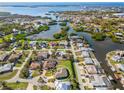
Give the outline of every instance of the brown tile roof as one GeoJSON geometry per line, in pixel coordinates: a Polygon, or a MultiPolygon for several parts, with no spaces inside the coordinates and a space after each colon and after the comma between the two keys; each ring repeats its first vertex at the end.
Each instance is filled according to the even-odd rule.
{"type": "Polygon", "coordinates": [[[30,69],[34,70],[32,69],[36,69],[41,66],[40,65],[40,64],[35,62],[32,62],[30,66],[30,69]]]}
{"type": "Polygon", "coordinates": [[[57,64],[57,62],[53,60],[47,60],[49,61],[45,61],[43,65],[43,69],[45,69],[46,70],[55,68],[55,67],[57,64]]]}

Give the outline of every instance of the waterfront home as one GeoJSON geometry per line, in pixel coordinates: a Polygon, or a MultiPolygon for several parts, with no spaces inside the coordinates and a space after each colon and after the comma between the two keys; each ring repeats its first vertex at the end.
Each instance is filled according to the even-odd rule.
{"type": "Polygon", "coordinates": [[[118,32],[114,34],[116,35],[115,36],[118,38],[123,38],[124,37],[123,33],[118,32]]]}
{"type": "Polygon", "coordinates": [[[79,37],[80,36],[72,36],[69,38],[73,41],[77,40],[79,37]]]}
{"type": "Polygon", "coordinates": [[[62,79],[67,78],[69,74],[68,69],[64,68],[61,68],[60,70],[59,68],[55,75],[56,79],[62,79]]]}
{"type": "Polygon", "coordinates": [[[124,64],[116,64],[116,66],[120,71],[124,72],[124,64]]]}
{"type": "Polygon", "coordinates": [[[55,83],[56,90],[70,90],[71,88],[71,83],[67,81],[68,82],[64,82],[56,80],[55,83]]]}
{"type": "Polygon", "coordinates": [[[84,61],[86,65],[94,65],[94,63],[91,58],[84,58],[84,61]]]}
{"type": "Polygon", "coordinates": [[[91,48],[81,47],[81,50],[84,51],[95,51],[91,48]]]}
{"type": "Polygon", "coordinates": [[[124,51],[117,51],[115,55],[113,57],[112,55],[112,60],[116,61],[117,62],[123,61],[124,59],[124,51]]]}
{"type": "Polygon", "coordinates": [[[3,73],[8,72],[13,70],[13,64],[9,63],[10,64],[6,64],[2,66],[0,66],[0,73],[3,73]]]}
{"type": "Polygon", "coordinates": [[[38,45],[42,48],[47,48],[48,46],[48,44],[44,42],[42,42],[38,45]]]}
{"type": "Polygon", "coordinates": [[[112,61],[113,60],[117,62],[120,62],[121,61],[121,57],[118,55],[116,55],[112,57],[112,61]]]}
{"type": "Polygon", "coordinates": [[[111,85],[110,82],[107,77],[106,77],[102,75],[94,74],[95,75],[90,75],[90,80],[92,84],[95,88],[97,88],[102,87],[100,88],[105,87],[106,87],[106,88],[110,86],[111,85]]]}
{"type": "Polygon", "coordinates": [[[97,74],[97,70],[95,66],[93,65],[86,65],[86,68],[89,74],[97,74]]]}
{"type": "Polygon", "coordinates": [[[36,41],[32,41],[29,43],[31,47],[34,47],[36,45],[36,41]]]}
{"type": "Polygon", "coordinates": [[[59,45],[62,46],[67,46],[68,44],[68,42],[66,41],[63,41],[59,42],[59,45]]]}
{"type": "Polygon", "coordinates": [[[82,56],[85,58],[90,57],[89,52],[85,51],[82,51],[82,56]]]}

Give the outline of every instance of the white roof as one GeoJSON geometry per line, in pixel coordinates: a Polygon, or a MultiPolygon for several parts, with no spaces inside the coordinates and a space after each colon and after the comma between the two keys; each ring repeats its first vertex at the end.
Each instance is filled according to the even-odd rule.
{"type": "Polygon", "coordinates": [[[83,58],[84,57],[89,57],[89,53],[86,51],[82,51],[83,58]]]}
{"type": "Polygon", "coordinates": [[[100,86],[106,86],[105,81],[104,83],[103,77],[97,74],[90,76],[94,79],[91,79],[91,84],[92,82],[93,86],[97,87],[100,86]]]}
{"type": "Polygon", "coordinates": [[[117,64],[117,66],[120,70],[124,71],[124,64],[117,64]]]}
{"type": "Polygon", "coordinates": [[[83,45],[83,43],[77,43],[77,46],[82,47],[83,45]]]}
{"type": "Polygon", "coordinates": [[[91,58],[84,58],[85,64],[94,64],[94,63],[91,58]]]}
{"type": "Polygon", "coordinates": [[[118,55],[115,56],[114,57],[113,55],[112,60],[117,61],[118,61],[122,58],[118,55]]]}
{"type": "Polygon", "coordinates": [[[12,68],[12,64],[7,64],[3,66],[0,66],[0,73],[11,70],[12,68]]]}
{"type": "Polygon", "coordinates": [[[124,35],[121,33],[114,33],[117,35],[124,35]]]}
{"type": "Polygon", "coordinates": [[[84,51],[93,51],[93,49],[92,48],[88,48],[82,47],[81,50],[84,51]]]}
{"type": "Polygon", "coordinates": [[[70,82],[67,82],[55,81],[56,90],[69,90],[70,88],[70,84],[71,86],[70,82]]]}

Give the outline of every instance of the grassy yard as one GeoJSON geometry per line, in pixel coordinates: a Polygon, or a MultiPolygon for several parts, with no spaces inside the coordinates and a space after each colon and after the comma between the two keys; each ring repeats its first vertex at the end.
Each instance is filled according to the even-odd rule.
{"type": "Polygon", "coordinates": [[[37,90],[37,86],[34,85],[33,88],[33,90],[37,90]]]}
{"type": "Polygon", "coordinates": [[[16,67],[21,67],[22,65],[22,63],[18,63],[17,62],[16,67]]]}
{"type": "Polygon", "coordinates": [[[40,74],[38,70],[34,70],[32,74],[33,78],[39,76],[40,74]]]}
{"type": "Polygon", "coordinates": [[[0,40],[0,44],[3,43],[3,39],[1,37],[0,40]]]}
{"type": "Polygon", "coordinates": [[[24,82],[21,82],[17,83],[7,83],[7,86],[12,89],[15,90],[26,90],[26,89],[28,85],[28,83],[24,82]]]}
{"type": "Polygon", "coordinates": [[[18,70],[14,70],[14,71],[6,73],[0,75],[0,81],[2,81],[10,79],[15,76],[18,70]]]}
{"type": "Polygon", "coordinates": [[[78,75],[75,64],[74,66],[75,73],[76,77],[77,82],[78,80],[78,75]]]}
{"type": "Polygon", "coordinates": [[[70,73],[69,78],[72,79],[74,78],[73,66],[71,65],[73,65],[71,61],[67,60],[65,60],[67,61],[63,60],[59,62],[57,66],[57,68],[63,68],[61,67],[66,68],[69,70],[69,75],[70,73]]]}
{"type": "Polygon", "coordinates": [[[56,70],[57,69],[54,69],[46,71],[45,76],[49,77],[55,74],[56,70]]]}

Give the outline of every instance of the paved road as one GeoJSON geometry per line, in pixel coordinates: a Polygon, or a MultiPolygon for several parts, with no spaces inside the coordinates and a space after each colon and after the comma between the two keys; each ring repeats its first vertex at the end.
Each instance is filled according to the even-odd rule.
{"type": "Polygon", "coordinates": [[[27,91],[28,90],[33,90],[33,84],[32,83],[28,83],[27,91]]]}

